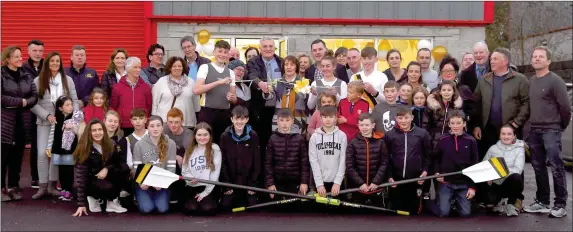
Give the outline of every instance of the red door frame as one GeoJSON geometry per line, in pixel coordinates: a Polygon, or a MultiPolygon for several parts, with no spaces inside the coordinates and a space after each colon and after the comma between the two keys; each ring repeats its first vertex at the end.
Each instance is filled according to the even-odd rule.
{"type": "Polygon", "coordinates": [[[406,20],[384,19],[350,19],[328,18],[279,18],[257,17],[223,17],[201,16],[159,16],[153,15],[153,1],[144,2],[145,21],[145,43],[146,49],[152,44],[157,42],[157,22],[163,22],[186,23],[190,22],[201,23],[227,23],[231,21],[239,23],[252,24],[320,24],[343,25],[381,25],[404,26],[455,26],[476,27],[485,26],[494,22],[494,6],[495,2],[491,1],[484,1],[484,15],[482,20],[406,20]]]}

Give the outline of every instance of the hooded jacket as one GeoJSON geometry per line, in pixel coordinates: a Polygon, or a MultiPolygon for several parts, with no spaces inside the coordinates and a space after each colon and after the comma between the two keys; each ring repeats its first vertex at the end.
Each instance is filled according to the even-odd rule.
{"type": "Polygon", "coordinates": [[[449,133],[450,129],[448,123],[449,117],[454,110],[461,110],[463,102],[462,98],[458,96],[458,98],[454,100],[454,104],[444,104],[444,102],[438,102],[434,94],[430,94],[427,99],[427,104],[430,110],[430,114],[433,124],[429,131],[433,141],[433,146],[434,148],[442,135],[449,133]]]}
{"type": "Polygon", "coordinates": [[[347,141],[346,135],[335,126],[333,131],[329,133],[325,132],[323,128],[317,129],[310,139],[309,146],[309,161],[311,166],[315,184],[314,186],[319,187],[324,185],[324,182],[332,183],[340,185],[344,178],[346,163],[345,164],[347,141]]]}
{"type": "MultiPolygon", "coordinates": [[[[478,163],[478,149],[476,140],[470,135],[466,133],[462,133],[461,135],[456,135],[451,133],[447,133],[440,137],[438,144],[437,143],[434,159],[434,169],[435,173],[447,173],[460,171],[477,163],[478,163]]],[[[472,188],[474,184],[470,178],[464,175],[456,175],[444,177],[444,182],[455,184],[467,184],[469,188],[472,188]]]]}
{"type": "MultiPolygon", "coordinates": [[[[488,160],[495,157],[503,157],[505,161],[506,165],[509,170],[509,174],[517,174],[521,175],[524,169],[525,157],[525,150],[526,144],[521,140],[516,140],[516,142],[510,145],[506,145],[499,141],[494,145],[490,147],[485,156],[483,160],[488,160]]],[[[496,184],[501,185],[506,178],[507,177],[492,181],[496,184]]]]}
{"type": "Polygon", "coordinates": [[[163,139],[167,140],[168,144],[167,156],[165,161],[161,162],[159,156],[159,151],[158,146],[154,144],[149,134],[147,134],[140,140],[136,144],[133,153],[133,161],[134,167],[133,166],[134,173],[138,168],[139,164],[146,164],[150,163],[154,165],[162,168],[174,173],[176,172],[176,152],[177,148],[175,142],[166,136],[165,135],[163,139]]]}
{"type": "Polygon", "coordinates": [[[357,186],[364,184],[368,185],[372,183],[378,185],[382,184],[385,179],[386,170],[388,165],[389,155],[381,133],[375,133],[369,138],[365,137],[360,134],[357,134],[348,145],[346,155],[346,175],[353,184],[357,186]]]}
{"type": "Polygon", "coordinates": [[[221,150],[222,158],[220,181],[225,182],[256,187],[261,165],[259,138],[256,132],[252,130],[250,125],[246,125],[241,135],[237,135],[233,127],[231,126],[227,128],[220,138],[219,146],[221,150]]]}
{"type": "Polygon", "coordinates": [[[13,144],[16,140],[14,136],[16,131],[19,130],[24,133],[25,141],[18,141],[21,142],[26,142],[31,141],[36,127],[34,123],[36,118],[30,109],[35,106],[38,101],[38,91],[32,77],[27,74],[23,69],[19,68],[16,72],[12,71],[6,66],[2,66],[0,71],[1,75],[1,116],[0,124],[1,126],[1,142],[7,144],[13,144]],[[22,99],[26,99],[27,105],[23,107],[22,99]]]}
{"type": "Polygon", "coordinates": [[[307,143],[303,135],[296,133],[289,133],[287,134],[276,131],[271,136],[266,148],[265,165],[264,163],[265,171],[265,186],[267,187],[275,185],[275,182],[281,182],[285,181],[302,184],[309,184],[310,178],[310,169],[308,148],[307,143]]]}
{"type": "Polygon", "coordinates": [[[397,127],[385,134],[384,140],[386,143],[386,147],[390,155],[388,178],[392,178],[396,180],[415,178],[419,177],[423,171],[427,172],[431,164],[431,155],[432,150],[430,136],[428,132],[412,124],[410,131],[403,131],[397,127]]]}

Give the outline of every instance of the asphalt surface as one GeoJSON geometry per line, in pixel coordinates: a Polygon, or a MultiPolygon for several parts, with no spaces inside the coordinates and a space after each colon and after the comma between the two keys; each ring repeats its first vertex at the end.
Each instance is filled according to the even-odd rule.
{"type": "MultiPolygon", "coordinates": [[[[522,214],[513,218],[480,214],[467,218],[439,218],[431,216],[397,216],[378,214],[355,215],[323,212],[307,213],[249,212],[220,214],[213,217],[197,217],[185,216],[179,213],[172,213],[165,215],[142,215],[136,212],[130,212],[123,214],[90,213],[80,218],[75,218],[70,215],[75,212],[76,207],[75,202],[62,202],[56,199],[31,200],[31,196],[36,190],[30,188],[29,172],[27,158],[23,166],[21,185],[24,189],[24,200],[16,202],[1,203],[1,231],[8,231],[337,231],[573,231],[572,224],[572,174],[568,172],[567,177],[569,194],[567,209],[569,213],[567,217],[558,219],[550,218],[546,215],[522,214]]],[[[536,188],[533,170],[528,163],[526,168],[525,205],[532,203],[536,188]]]]}

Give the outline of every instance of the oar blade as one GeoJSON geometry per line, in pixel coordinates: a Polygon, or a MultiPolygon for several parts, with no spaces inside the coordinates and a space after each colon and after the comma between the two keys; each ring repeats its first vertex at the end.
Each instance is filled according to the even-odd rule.
{"type": "Polygon", "coordinates": [[[136,181],[137,183],[154,187],[167,188],[174,182],[180,179],[179,175],[175,174],[171,172],[151,164],[145,164],[137,176],[136,181]]]}
{"type": "Polygon", "coordinates": [[[491,181],[505,177],[510,173],[507,167],[503,158],[501,157],[496,157],[491,159],[484,161],[469,167],[463,170],[462,173],[472,179],[473,183],[479,183],[487,181],[491,181]]]}

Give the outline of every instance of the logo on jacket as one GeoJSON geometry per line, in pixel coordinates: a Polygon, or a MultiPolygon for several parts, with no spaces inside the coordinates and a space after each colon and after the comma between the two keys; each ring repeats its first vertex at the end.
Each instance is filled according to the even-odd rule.
{"type": "Polygon", "coordinates": [[[389,131],[393,129],[395,125],[395,121],[390,118],[390,111],[386,111],[383,115],[383,121],[384,129],[385,131],[389,131]]]}
{"type": "Polygon", "coordinates": [[[84,76],[87,78],[91,78],[94,76],[90,73],[89,73],[84,76]]]}

